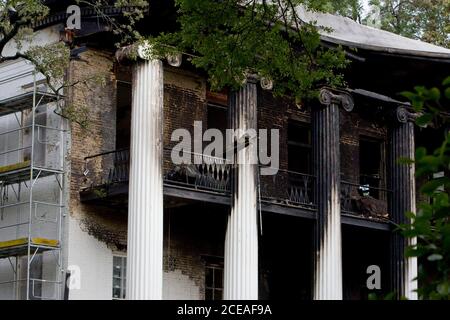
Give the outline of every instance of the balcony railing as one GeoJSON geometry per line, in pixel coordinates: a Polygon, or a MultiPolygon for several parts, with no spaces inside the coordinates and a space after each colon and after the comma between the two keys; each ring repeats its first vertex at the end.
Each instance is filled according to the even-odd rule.
{"type": "MultiPolygon", "coordinates": [[[[231,167],[225,159],[193,153],[185,153],[184,156],[190,160],[175,165],[171,160],[171,149],[165,149],[163,161],[164,177],[164,182],[168,184],[200,190],[227,193],[230,191],[230,173],[231,167]]],[[[129,164],[130,162],[129,149],[123,149],[90,156],[85,158],[85,171],[84,169],[85,182],[84,189],[95,188],[107,188],[112,185],[120,183],[127,183],[129,178],[129,164]]]]}
{"type": "Polygon", "coordinates": [[[341,181],[341,210],[345,213],[380,219],[386,219],[389,217],[387,203],[390,191],[383,188],[373,187],[368,184],[357,184],[345,181],[341,181]]]}
{"type": "Polygon", "coordinates": [[[315,207],[315,204],[313,196],[313,191],[315,180],[314,176],[286,170],[279,170],[277,174],[275,175],[260,176],[260,181],[261,199],[263,200],[281,204],[293,206],[298,206],[311,208],[315,207]]]}
{"type": "MultiPolygon", "coordinates": [[[[193,153],[183,153],[187,160],[180,164],[174,164],[171,159],[172,149],[165,149],[163,161],[164,181],[166,185],[225,194],[229,194],[231,190],[231,172],[232,166],[226,159],[193,153]]],[[[260,175],[259,180],[261,200],[281,205],[298,207],[315,210],[316,204],[314,193],[315,176],[284,170],[279,170],[276,175],[260,175]]],[[[128,148],[85,157],[85,179],[84,190],[99,190],[107,191],[109,187],[115,184],[128,183],[130,157],[128,148]]],[[[341,181],[341,209],[343,213],[381,219],[388,219],[387,201],[390,190],[364,185],[341,181]]]]}
{"type": "Polygon", "coordinates": [[[164,149],[164,180],[166,184],[182,186],[199,190],[212,191],[222,193],[229,193],[231,188],[231,165],[226,159],[195,153],[189,153],[185,152],[181,154],[188,159],[180,164],[174,164],[171,157],[172,149],[164,149]]]}
{"type": "Polygon", "coordinates": [[[95,155],[86,157],[85,162],[84,177],[85,175],[84,188],[105,187],[117,183],[128,182],[129,176],[129,149],[123,149],[102,153],[95,155]]]}

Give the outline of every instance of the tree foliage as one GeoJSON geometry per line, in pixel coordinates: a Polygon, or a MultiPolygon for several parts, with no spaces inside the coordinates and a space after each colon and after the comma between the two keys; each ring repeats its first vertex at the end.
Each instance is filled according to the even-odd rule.
{"type": "Polygon", "coordinates": [[[370,0],[371,5],[379,9],[380,15],[380,21],[382,29],[402,35],[410,38],[417,39],[427,42],[446,47],[450,47],[450,1],[446,0],[370,0]]]}
{"type": "MultiPolygon", "coordinates": [[[[449,196],[450,184],[450,178],[448,174],[450,167],[450,132],[447,132],[443,142],[439,148],[430,154],[425,148],[417,148],[415,157],[416,173],[418,177],[425,177],[429,180],[421,187],[420,192],[430,200],[420,203],[416,214],[407,213],[408,217],[412,219],[412,224],[402,225],[403,233],[406,237],[417,237],[417,244],[408,248],[407,255],[422,258],[427,262],[420,265],[419,276],[420,285],[418,292],[422,299],[450,299],[450,200],[449,196]],[[443,171],[446,175],[435,175],[443,171]]],[[[430,89],[419,86],[415,88],[414,92],[406,92],[402,94],[410,99],[415,110],[423,115],[417,119],[417,124],[421,126],[436,124],[446,124],[448,116],[447,112],[450,105],[450,76],[443,83],[443,89],[435,88],[430,89]]]]}
{"type": "Polygon", "coordinates": [[[347,65],[344,54],[341,49],[331,50],[320,47],[319,25],[303,22],[298,11],[298,6],[304,5],[315,10],[323,10],[324,1],[292,0],[264,1],[252,0],[243,1],[233,0],[216,1],[212,0],[175,0],[180,28],[175,32],[161,35],[152,39],[159,51],[165,52],[170,50],[190,53],[190,60],[193,65],[206,71],[213,89],[219,90],[225,87],[238,88],[249,74],[254,74],[271,79],[274,83],[274,92],[279,95],[290,94],[298,100],[315,96],[317,87],[325,85],[339,86],[344,84],[342,76],[338,73],[347,65]]]}
{"type": "MultiPolygon", "coordinates": [[[[70,48],[62,42],[46,44],[33,44],[33,26],[49,16],[50,11],[49,7],[45,5],[45,1],[39,0],[0,0],[0,63],[21,59],[29,61],[35,66],[37,72],[41,73],[47,81],[47,85],[51,92],[60,96],[66,88],[76,86],[98,86],[104,83],[105,75],[99,74],[87,77],[82,77],[73,81],[67,78],[66,74],[70,61],[70,48]]],[[[70,105],[66,103],[59,106],[55,112],[86,128],[89,114],[85,105],[70,105]]],[[[129,30],[142,16],[141,10],[124,13],[127,23],[117,24],[114,19],[109,19],[110,24],[114,26],[113,30],[123,42],[131,41],[132,36],[129,30]]],[[[118,7],[125,6],[142,6],[147,3],[141,0],[117,0],[114,5],[118,7]]],[[[97,0],[91,1],[81,1],[95,8],[107,4],[97,0]]]]}
{"type": "MultiPolygon", "coordinates": [[[[348,64],[341,49],[326,49],[320,46],[319,25],[303,22],[298,14],[298,7],[303,6],[312,10],[335,11],[343,11],[356,1],[347,0],[345,5],[337,5],[334,1],[324,0],[175,0],[179,29],[174,33],[158,35],[151,39],[157,52],[163,55],[171,51],[189,53],[193,65],[207,72],[213,89],[221,89],[225,87],[238,88],[249,74],[256,74],[274,81],[275,94],[292,94],[297,100],[311,97],[317,94],[316,89],[321,86],[344,86],[344,81],[339,72],[348,64]]],[[[47,79],[51,89],[56,92],[74,84],[67,83],[61,75],[61,70],[67,69],[69,61],[69,49],[60,43],[43,46],[24,46],[31,33],[30,26],[49,15],[49,9],[39,0],[5,0],[0,2],[0,62],[21,58],[31,61],[47,79]],[[18,51],[9,55],[5,53],[5,45],[14,40],[18,51]]],[[[135,27],[136,22],[143,18],[143,11],[149,2],[141,0],[76,0],[78,4],[94,8],[102,19],[108,23],[112,32],[119,36],[118,45],[121,46],[145,39],[135,27]],[[131,7],[135,9],[123,12],[125,19],[117,20],[104,13],[103,8],[113,5],[119,7],[131,7]]]]}
{"type": "Polygon", "coordinates": [[[355,21],[361,23],[363,19],[363,6],[361,0],[341,0],[339,1],[327,0],[323,6],[324,11],[350,18],[355,21]]]}

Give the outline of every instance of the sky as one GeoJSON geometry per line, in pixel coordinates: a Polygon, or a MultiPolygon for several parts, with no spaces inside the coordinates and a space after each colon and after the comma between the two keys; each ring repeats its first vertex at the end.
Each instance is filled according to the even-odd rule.
{"type": "Polygon", "coordinates": [[[361,2],[363,6],[364,12],[363,16],[364,15],[366,15],[369,9],[369,0],[362,0],[361,2]]]}

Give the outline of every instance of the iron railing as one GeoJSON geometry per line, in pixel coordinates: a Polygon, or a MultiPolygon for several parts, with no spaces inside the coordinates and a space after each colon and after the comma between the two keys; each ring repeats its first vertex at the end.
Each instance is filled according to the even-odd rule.
{"type": "MultiPolygon", "coordinates": [[[[170,149],[164,149],[163,166],[165,184],[199,190],[216,192],[224,194],[229,194],[231,190],[231,174],[232,166],[226,159],[183,151],[178,155],[186,159],[175,165],[172,160],[172,153],[177,151],[170,149]]],[[[286,170],[278,170],[276,175],[259,175],[259,194],[262,201],[283,205],[294,206],[313,209],[317,206],[314,197],[315,176],[286,170]]],[[[104,187],[119,183],[128,183],[130,158],[129,149],[122,149],[103,153],[85,158],[85,184],[84,189],[104,187]]],[[[389,194],[389,190],[370,186],[341,181],[341,211],[350,214],[368,216],[376,218],[388,218],[387,201],[389,194]]]]}
{"type": "MultiPolygon", "coordinates": [[[[224,159],[200,154],[184,152],[180,155],[186,159],[178,164],[174,164],[171,159],[172,149],[165,149],[163,161],[164,177],[164,183],[173,185],[189,187],[190,188],[226,193],[230,191],[230,177],[231,165],[224,159]]],[[[129,178],[129,166],[130,160],[129,149],[121,149],[90,156],[85,158],[85,168],[84,172],[85,180],[85,188],[105,187],[119,183],[127,183],[129,178]]]]}
{"type": "Polygon", "coordinates": [[[388,199],[390,192],[388,189],[370,186],[369,184],[357,184],[346,181],[341,181],[341,210],[345,213],[383,219],[387,219],[389,217],[388,210],[388,199]]]}
{"type": "Polygon", "coordinates": [[[299,206],[315,207],[313,191],[315,180],[314,176],[286,170],[278,170],[277,174],[273,175],[260,175],[260,185],[261,199],[267,201],[288,205],[299,206]]]}
{"type": "Polygon", "coordinates": [[[128,182],[129,176],[129,149],[120,149],[106,152],[86,157],[85,159],[84,172],[85,179],[84,186],[86,188],[92,188],[106,186],[116,183],[128,182]]]}
{"type": "Polygon", "coordinates": [[[164,149],[164,182],[167,184],[184,186],[196,189],[212,191],[223,193],[229,193],[231,188],[231,171],[232,167],[229,161],[223,158],[189,152],[180,152],[174,149],[164,149]],[[178,164],[174,164],[172,160],[172,153],[177,153],[187,159],[178,164]]]}

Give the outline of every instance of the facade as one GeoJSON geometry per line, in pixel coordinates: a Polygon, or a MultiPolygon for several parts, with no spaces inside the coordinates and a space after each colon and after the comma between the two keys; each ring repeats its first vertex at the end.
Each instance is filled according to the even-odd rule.
{"type": "MultiPolygon", "coordinates": [[[[19,60],[0,64],[0,188],[0,299],[7,299],[305,299],[367,299],[369,292],[381,295],[394,291],[400,296],[416,299],[417,260],[404,258],[405,241],[395,230],[395,225],[406,222],[403,212],[414,211],[418,200],[414,167],[397,163],[399,157],[414,157],[415,146],[422,145],[432,148],[432,139],[439,141],[441,128],[416,128],[413,121],[417,115],[396,93],[413,88],[418,78],[426,86],[436,85],[450,73],[450,50],[423,43],[359,25],[346,19],[329,15],[305,16],[333,28],[333,33],[322,36],[324,47],[343,45],[352,63],[345,73],[349,88],[342,90],[323,88],[317,102],[299,105],[288,98],[274,98],[271,91],[262,89],[259,80],[251,78],[236,92],[211,92],[204,75],[184,62],[179,68],[160,60],[149,60],[142,56],[136,61],[129,61],[114,49],[101,25],[89,23],[97,18],[86,9],[82,14],[85,30],[69,40],[75,46],[83,44],[87,50],[71,61],[67,77],[74,81],[90,74],[103,74],[105,85],[87,89],[69,88],[62,98],[48,94],[44,82],[29,64],[19,60]],[[179,128],[202,133],[207,129],[279,129],[279,171],[274,175],[261,175],[262,166],[251,164],[231,164],[222,156],[206,156],[196,150],[187,156],[194,164],[174,164],[170,157],[176,144],[170,137],[179,128]],[[78,102],[88,105],[90,118],[87,129],[66,121],[55,113],[60,103],[72,104],[78,102]],[[375,265],[381,276],[380,286],[369,288],[367,282],[375,265]]],[[[36,41],[47,44],[69,38],[64,26],[65,14],[56,13],[37,27],[36,41]]],[[[234,149],[235,159],[252,157],[253,148],[234,149]]],[[[145,19],[156,21],[150,14],[145,19]]]]}

